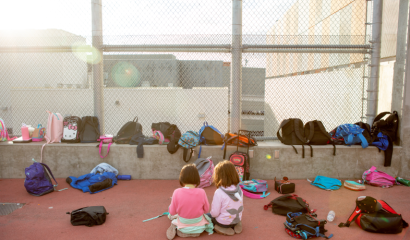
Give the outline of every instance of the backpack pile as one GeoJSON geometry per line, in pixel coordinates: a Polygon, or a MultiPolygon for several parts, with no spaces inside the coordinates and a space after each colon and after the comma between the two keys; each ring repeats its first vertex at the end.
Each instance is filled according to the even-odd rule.
{"type": "Polygon", "coordinates": [[[391,162],[393,151],[393,144],[397,139],[397,133],[399,121],[398,113],[394,110],[392,113],[388,112],[383,112],[377,115],[372,125],[371,129],[372,135],[374,139],[373,145],[377,146],[381,150],[383,150],[385,155],[384,167],[391,166],[391,162]],[[387,115],[389,116],[384,120],[383,118],[387,115]]]}
{"type": "Polygon", "coordinates": [[[359,227],[366,231],[376,233],[381,233],[390,234],[401,233],[403,228],[408,227],[408,223],[404,220],[400,214],[399,214],[384,201],[382,200],[377,200],[372,197],[368,196],[363,196],[356,199],[356,207],[346,223],[340,223],[338,227],[349,227],[352,221],[356,221],[359,227]]]}

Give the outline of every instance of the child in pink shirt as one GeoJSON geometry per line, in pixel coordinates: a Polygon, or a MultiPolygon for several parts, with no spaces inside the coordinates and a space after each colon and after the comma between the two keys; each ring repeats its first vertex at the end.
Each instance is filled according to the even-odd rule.
{"type": "Polygon", "coordinates": [[[243,194],[241,189],[239,186],[239,176],[233,164],[229,161],[225,160],[217,164],[214,170],[213,182],[217,188],[214,195],[212,203],[212,209],[208,216],[211,216],[215,232],[225,235],[231,235],[242,233],[242,221],[241,223],[243,208],[243,194]]]}
{"type": "Polygon", "coordinates": [[[186,237],[190,236],[192,237],[197,236],[205,230],[211,234],[213,233],[213,225],[210,218],[203,215],[209,211],[209,203],[204,189],[196,188],[200,183],[200,176],[194,164],[188,164],[183,167],[180,173],[180,177],[179,177],[181,188],[176,189],[173,194],[169,210],[170,215],[177,215],[176,217],[167,231],[167,238],[172,240],[178,232],[178,235],[186,237]]]}

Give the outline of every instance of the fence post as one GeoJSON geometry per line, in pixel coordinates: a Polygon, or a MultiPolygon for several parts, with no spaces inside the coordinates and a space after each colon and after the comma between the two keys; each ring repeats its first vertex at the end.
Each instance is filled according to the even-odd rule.
{"type": "Polygon", "coordinates": [[[242,0],[232,0],[232,45],[231,58],[232,56],[230,87],[230,132],[236,132],[240,129],[241,123],[241,116],[242,108],[241,110],[242,96],[242,32],[242,0]]]}
{"type": "Polygon", "coordinates": [[[93,64],[92,69],[93,81],[93,85],[94,115],[98,117],[100,125],[101,134],[104,134],[104,108],[103,85],[103,53],[102,49],[103,45],[103,39],[102,16],[102,0],[91,0],[92,18],[92,44],[96,51],[92,54],[99,54],[100,56],[98,57],[99,61],[93,64]]]}
{"type": "MultiPolygon", "coordinates": [[[[396,60],[394,66],[393,84],[392,95],[391,111],[397,111],[399,114],[399,122],[401,122],[403,97],[403,91],[405,67],[406,51],[407,28],[409,5],[409,0],[400,0],[399,7],[398,24],[397,33],[396,56],[396,60]]],[[[399,128],[397,143],[401,144],[400,143],[400,130],[399,128]]]]}
{"type": "Polygon", "coordinates": [[[373,124],[373,121],[377,113],[378,97],[378,84],[380,68],[381,39],[382,19],[383,0],[373,0],[373,11],[372,34],[372,39],[370,42],[372,43],[371,56],[371,65],[370,63],[371,70],[368,87],[367,106],[367,123],[371,125],[373,124]]]}

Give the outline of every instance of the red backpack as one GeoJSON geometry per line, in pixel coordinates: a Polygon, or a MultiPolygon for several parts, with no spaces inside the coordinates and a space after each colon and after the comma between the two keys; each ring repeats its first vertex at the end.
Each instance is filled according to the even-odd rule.
{"type": "Polygon", "coordinates": [[[382,200],[377,200],[369,196],[365,196],[357,198],[356,203],[356,207],[346,223],[340,223],[338,227],[349,227],[351,222],[356,221],[360,228],[366,231],[376,233],[389,233],[387,234],[401,233],[403,228],[408,227],[408,223],[401,218],[403,217],[399,214],[384,201],[382,200]]]}
{"type": "MultiPolygon", "coordinates": [[[[253,139],[250,136],[250,132],[245,130],[238,130],[239,134],[235,136],[228,139],[225,143],[223,147],[229,142],[234,142],[235,138],[236,140],[237,150],[233,153],[230,155],[229,160],[232,164],[233,163],[241,181],[250,180],[250,173],[249,168],[250,170],[249,153],[249,148],[253,139]],[[240,152],[239,150],[239,146],[242,138],[246,138],[247,140],[247,152],[240,152]],[[248,133],[248,134],[247,138],[239,133],[244,132],[248,133]]],[[[225,160],[226,152],[226,148],[225,146],[224,153],[224,158],[225,160]]]]}

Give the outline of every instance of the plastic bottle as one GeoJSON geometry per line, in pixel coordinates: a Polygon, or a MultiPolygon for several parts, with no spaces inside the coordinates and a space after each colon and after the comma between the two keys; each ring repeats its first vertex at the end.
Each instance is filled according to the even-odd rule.
{"type": "Polygon", "coordinates": [[[332,222],[334,220],[335,216],[335,212],[332,210],[328,213],[327,220],[328,222],[332,222]]]}

